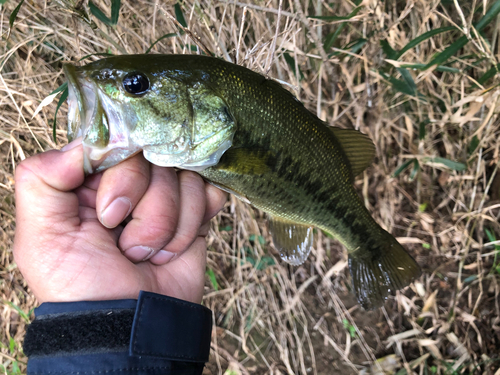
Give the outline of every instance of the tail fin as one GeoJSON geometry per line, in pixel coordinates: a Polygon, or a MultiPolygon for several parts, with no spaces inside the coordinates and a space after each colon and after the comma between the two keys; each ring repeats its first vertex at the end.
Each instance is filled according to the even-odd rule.
{"type": "Polygon", "coordinates": [[[371,310],[382,306],[389,294],[392,294],[410,284],[421,272],[420,268],[416,262],[396,240],[393,236],[384,231],[386,235],[381,242],[364,249],[362,247],[349,255],[349,265],[351,276],[353,289],[361,306],[366,310],[371,310]]]}

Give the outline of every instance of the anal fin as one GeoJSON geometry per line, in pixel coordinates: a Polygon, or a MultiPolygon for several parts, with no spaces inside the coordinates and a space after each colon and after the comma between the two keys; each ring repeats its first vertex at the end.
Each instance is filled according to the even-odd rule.
{"type": "Polygon", "coordinates": [[[306,260],[311,250],[313,242],[313,227],[299,224],[279,218],[274,217],[270,217],[269,222],[269,228],[272,235],[274,246],[279,252],[282,259],[286,262],[292,265],[300,265],[306,260]]]}

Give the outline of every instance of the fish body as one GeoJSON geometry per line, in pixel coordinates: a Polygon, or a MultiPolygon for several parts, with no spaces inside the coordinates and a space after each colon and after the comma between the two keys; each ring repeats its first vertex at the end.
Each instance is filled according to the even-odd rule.
{"type": "Polygon", "coordinates": [[[283,259],[292,264],[301,264],[309,253],[312,242],[312,226],[317,227],[331,234],[348,249],[353,289],[361,305],[368,310],[380,306],[388,295],[407,285],[420,274],[420,269],[413,259],[394,238],[374,221],[352,185],[355,176],[369,165],[374,153],[374,146],[368,137],[356,131],[330,127],[306,109],[295,97],[276,82],[250,70],[212,57],[185,55],[134,55],[107,58],[81,67],[65,66],[70,85],[69,138],[83,136],[87,173],[103,170],[142,150],[146,158],[155,164],[195,170],[210,182],[269,214],[273,240],[283,259]]]}

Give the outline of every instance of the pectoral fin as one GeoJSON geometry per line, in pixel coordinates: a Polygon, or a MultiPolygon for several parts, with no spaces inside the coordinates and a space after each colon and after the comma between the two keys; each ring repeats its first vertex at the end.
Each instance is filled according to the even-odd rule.
{"type": "Polygon", "coordinates": [[[224,185],[209,181],[209,183],[218,188],[221,190],[222,190],[235,196],[242,201],[248,204],[251,204],[250,200],[245,196],[241,193],[224,185]]]}
{"type": "Polygon", "coordinates": [[[225,170],[236,174],[247,175],[260,175],[271,172],[276,163],[276,158],[272,152],[265,150],[259,150],[241,147],[237,148],[232,147],[225,152],[216,168],[220,170],[225,170]]]}
{"type": "Polygon", "coordinates": [[[272,235],[274,245],[279,252],[281,257],[284,261],[293,265],[300,265],[306,260],[311,250],[313,242],[313,227],[302,225],[274,217],[270,217],[269,224],[269,228],[272,235]]]}

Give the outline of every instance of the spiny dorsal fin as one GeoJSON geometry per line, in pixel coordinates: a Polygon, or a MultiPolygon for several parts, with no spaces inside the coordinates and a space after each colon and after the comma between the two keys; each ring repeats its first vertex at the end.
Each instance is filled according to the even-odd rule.
{"type": "Polygon", "coordinates": [[[357,176],[371,164],[375,154],[375,147],[371,139],[366,135],[354,129],[345,129],[334,127],[330,127],[330,128],[340,143],[349,161],[353,176],[357,176]]]}
{"type": "Polygon", "coordinates": [[[311,250],[313,242],[313,227],[299,224],[275,217],[269,217],[269,229],[272,235],[274,245],[279,252],[282,259],[286,262],[293,265],[300,265],[306,260],[311,250]]]}

